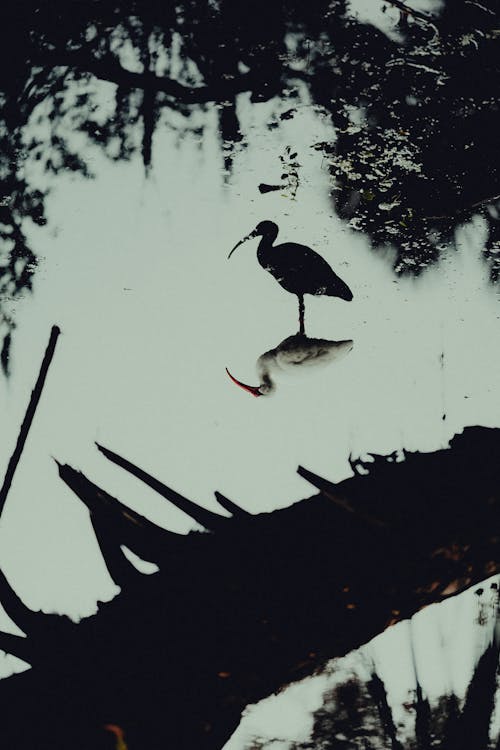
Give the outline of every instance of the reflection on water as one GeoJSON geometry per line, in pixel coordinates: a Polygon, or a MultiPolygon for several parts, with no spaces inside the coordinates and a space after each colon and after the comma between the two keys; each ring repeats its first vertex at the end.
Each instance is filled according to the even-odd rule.
{"type": "MultiPolygon", "coordinates": [[[[217,492],[216,499],[227,515],[208,510],[110,449],[98,446],[102,456],[202,524],[205,531],[177,535],[131,509],[70,464],[58,464],[60,480],[86,506],[103,560],[121,592],[112,602],[100,605],[96,615],[77,624],[63,616],[30,609],[5,575],[0,574],[0,604],[27,637],[0,632],[0,645],[34,667],[15,678],[0,681],[0,700],[10,708],[2,718],[2,737],[8,750],[26,750],[31,747],[64,749],[70,736],[74,750],[109,750],[111,739],[125,740],[129,748],[220,750],[235,731],[246,707],[323,668],[331,660],[363,645],[396,622],[406,620],[426,605],[444,600],[470,586],[478,618],[471,635],[483,634],[483,648],[490,643],[496,611],[487,616],[489,604],[498,605],[498,582],[478,582],[498,572],[499,537],[493,535],[498,517],[500,465],[490,459],[500,450],[500,430],[474,428],[455,438],[450,448],[432,453],[407,453],[403,462],[379,455],[370,471],[336,484],[307,470],[308,482],[321,490],[312,497],[271,513],[251,514],[217,492]],[[143,575],[123,553],[124,547],[159,566],[154,575],[143,575]],[[27,714],[37,721],[22,721],[27,714]]],[[[386,732],[395,712],[384,694],[390,682],[374,664],[363,686],[350,680],[314,714],[314,730],[328,741],[329,726],[355,742],[370,723],[375,738],[386,732]]],[[[469,655],[477,669],[467,699],[460,712],[446,700],[435,718],[446,715],[466,736],[484,738],[494,706],[498,642],[479,659],[478,639],[470,638],[469,655]]],[[[434,729],[424,694],[424,676],[416,648],[411,693],[403,698],[417,717],[415,732],[418,741],[434,735],[434,729]]],[[[442,744],[443,750],[486,749],[487,743],[442,744]]],[[[429,739],[416,748],[440,747],[429,739]]]]}
{"type": "Polygon", "coordinates": [[[332,341],[316,338],[310,338],[300,332],[284,339],[278,346],[262,354],[258,359],[256,365],[257,372],[260,382],[258,386],[247,385],[238,380],[227,370],[229,376],[234,383],[255,396],[271,395],[276,389],[275,376],[284,373],[290,374],[302,372],[304,368],[310,368],[329,364],[341,358],[350,352],[353,347],[353,340],[332,341]]]}
{"type": "MultiPolygon", "coordinates": [[[[166,130],[195,151],[204,139],[220,157],[219,180],[229,182],[253,127],[264,140],[275,129],[282,140],[274,155],[278,172],[267,177],[257,157],[243,195],[245,202],[262,198],[269,206],[279,191],[294,208],[302,201],[307,180],[304,153],[316,149],[331,183],[322,189],[349,228],[364,231],[376,246],[393,245],[396,272],[416,274],[437,260],[444,242],[453,243],[457,225],[478,213],[484,218],[485,248],[494,280],[500,268],[499,192],[498,23],[494,0],[445,2],[440,13],[419,13],[398,2],[391,37],[354,17],[346,0],[287,0],[282,5],[261,0],[248,4],[180,0],[174,4],[112,0],[80,4],[26,2],[5,4],[0,16],[0,255],[0,363],[6,373],[15,319],[10,303],[30,289],[40,250],[32,225],[44,233],[46,196],[65,174],[92,179],[96,153],[113,164],[134,160],[150,176],[157,162],[156,133],[166,130]],[[309,131],[285,146],[285,120],[296,125],[302,107],[335,126],[336,136],[313,137],[309,131]]],[[[211,554],[211,535],[191,535],[185,547],[162,531],[165,568],[161,596],[142,596],[134,574],[122,558],[124,542],[138,544],[145,557],[155,536],[142,518],[125,515],[115,529],[116,502],[93,486],[91,519],[112,571],[131,585],[115,603],[77,630],[62,624],[63,638],[54,637],[43,616],[30,621],[29,638],[2,642],[22,654],[29,650],[34,669],[20,684],[30,686],[17,704],[22,716],[6,716],[7,745],[22,750],[36,743],[65,748],[74,731],[78,750],[124,740],[119,728],[125,726],[131,747],[219,748],[247,704],[322,660],[313,637],[329,651],[332,626],[324,602],[333,590],[350,598],[337,621],[341,650],[361,641],[369,621],[377,631],[407,603],[408,582],[392,562],[416,527],[413,552],[422,553],[422,538],[441,524],[448,532],[444,570],[466,552],[478,518],[469,523],[456,550],[456,496],[437,519],[438,494],[423,523],[421,511],[430,492],[416,493],[408,510],[416,516],[414,526],[404,521],[391,538],[392,550],[364,526],[373,509],[365,508],[354,534],[335,537],[342,525],[351,530],[352,506],[325,490],[326,508],[341,515],[326,528],[322,518],[306,532],[311,506],[303,507],[303,522],[290,510],[290,535],[280,525],[267,550],[252,518],[249,537],[236,535],[211,554]],[[159,662],[172,696],[167,703],[152,674],[159,662]],[[86,705],[89,700],[100,723],[90,726],[86,705]],[[69,703],[64,689],[73,677],[74,701],[69,703]],[[312,543],[325,554],[323,561],[309,553],[312,543]],[[359,587],[344,584],[346,570],[359,587]],[[164,610],[165,591],[170,595],[168,617],[164,610]],[[324,584],[325,570],[338,588],[324,584]],[[364,565],[362,558],[372,544],[373,554],[364,565]],[[54,704],[62,709],[52,727],[54,704]],[[377,618],[384,596],[388,607],[377,618]],[[149,630],[139,639],[144,622],[149,630]]],[[[263,263],[285,289],[299,297],[300,331],[257,359],[258,386],[236,383],[255,396],[272,394],[281,376],[331,364],[352,350],[353,342],[307,338],[303,321],[303,294],[320,294],[323,284],[310,289],[295,285],[269,258],[263,263]]],[[[338,733],[358,740],[367,727],[355,721],[353,706],[366,698],[349,685],[334,698],[338,733]]],[[[183,415],[189,441],[176,425],[175,441],[192,446],[199,416],[183,415]]],[[[418,474],[399,488],[390,521],[420,481],[418,474]]],[[[171,262],[166,275],[175,286],[179,245],[164,243],[171,262]]],[[[171,405],[179,390],[164,388],[154,410],[171,405]]],[[[196,192],[185,188],[185,211],[197,216],[196,192]]],[[[467,557],[461,570],[440,579],[451,586],[459,575],[470,582],[467,557]]],[[[93,274],[113,283],[100,257],[93,274]]],[[[317,719],[331,736],[333,721],[324,714],[317,719]]],[[[495,551],[474,573],[487,575],[495,551]]],[[[10,706],[15,688],[7,683],[1,687],[10,706]]],[[[485,744],[482,737],[468,737],[469,748],[485,744]]],[[[23,609],[14,596],[4,591],[14,609],[23,609]]],[[[425,726],[418,746],[431,744],[425,726]]],[[[371,698],[384,702],[374,682],[371,698]]],[[[392,372],[380,381],[388,393],[392,372]]],[[[465,503],[477,495],[477,486],[471,486],[465,503]]],[[[317,440],[330,444],[328,428],[317,440]]],[[[482,527],[492,527],[486,507],[482,527]]],[[[124,253],[117,241],[117,269],[124,253]]],[[[182,298],[178,318],[188,310],[182,298]]],[[[215,241],[206,255],[218,253],[215,241]]],[[[166,336],[175,326],[168,318],[166,336]]]]}
{"type": "MultiPolygon", "coordinates": [[[[405,9],[387,15],[388,34],[359,19],[345,0],[289,0],[279,8],[262,0],[236,11],[227,3],[182,2],[165,6],[146,0],[132,10],[127,2],[111,0],[78,6],[78,13],[61,0],[56,0],[47,13],[33,0],[25,0],[20,11],[7,5],[0,16],[0,59],[4,73],[0,81],[0,334],[6,343],[0,361],[5,371],[8,366],[9,333],[15,324],[2,297],[18,297],[29,288],[37,258],[27,231],[30,222],[45,224],[45,197],[60,175],[74,173],[91,179],[96,149],[112,162],[140,159],[148,174],[155,164],[154,135],[165,125],[181,140],[191,137],[194,147],[207,135],[208,123],[215,119],[224,177],[231,173],[237,150],[246,147],[255,108],[268,103],[264,134],[295,118],[301,107],[311,106],[334,124],[338,137],[308,143],[323,154],[325,171],[331,172],[331,202],[353,229],[365,231],[378,247],[391,243],[397,250],[395,266],[398,272],[417,273],[437,260],[444,242],[453,242],[456,225],[480,213],[488,227],[485,251],[495,279],[499,269],[498,174],[499,146],[497,136],[500,116],[495,95],[500,74],[495,0],[446,2],[423,13],[405,9]]],[[[300,161],[295,144],[287,144],[280,158],[280,168],[272,185],[260,182],[262,194],[281,186],[291,200],[301,199],[300,161]]],[[[261,176],[256,175],[254,190],[257,198],[261,176]]]]}
{"type": "Polygon", "coordinates": [[[500,723],[490,715],[494,704],[495,678],[499,655],[498,643],[492,642],[498,596],[496,592],[498,581],[493,581],[480,596],[494,605],[482,634],[485,651],[470,670],[467,681],[458,693],[445,688],[450,672],[446,657],[457,658],[458,653],[448,654],[437,636],[429,642],[415,637],[413,631],[418,620],[434,621],[434,632],[446,628],[444,612],[455,613],[454,621],[471,621],[478,597],[471,592],[461,595],[458,601],[449,602],[440,607],[441,619],[434,608],[385,634],[344,658],[333,660],[312,679],[293,686],[251,708],[224,750],[308,750],[319,747],[323,750],[349,750],[353,748],[405,750],[432,748],[439,750],[467,750],[471,747],[494,748],[500,723]],[[395,679],[385,673],[380,662],[382,647],[389,648],[389,637],[399,659],[399,674],[395,679]],[[432,653],[417,667],[411,655],[415,648],[428,650],[430,644],[432,653]],[[429,675],[434,677],[434,687],[429,691],[427,684],[429,675]],[[439,677],[434,666],[436,659],[441,667],[439,677]],[[364,738],[364,745],[358,745],[360,737],[364,738]],[[406,684],[399,682],[403,673],[406,684]]]}

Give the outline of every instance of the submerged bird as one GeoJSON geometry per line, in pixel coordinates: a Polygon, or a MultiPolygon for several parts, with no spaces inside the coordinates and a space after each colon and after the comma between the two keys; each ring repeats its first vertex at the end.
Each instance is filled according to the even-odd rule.
{"type": "Polygon", "coordinates": [[[353,294],[345,282],[336,274],[325,260],[309,247],[295,243],[285,243],[278,245],[273,244],[278,234],[279,228],[274,222],[265,220],[259,223],[253,231],[237,243],[228,255],[228,259],[239,246],[246,241],[257,236],[261,237],[257,252],[257,258],[261,266],[270,273],[286,291],[297,295],[299,303],[299,317],[300,333],[304,334],[304,294],[338,297],[346,301],[352,300],[353,294]]]}
{"type": "Polygon", "coordinates": [[[350,352],[353,346],[353,340],[331,341],[321,339],[309,338],[302,333],[298,333],[283,340],[277,347],[266,352],[259,357],[256,364],[260,385],[256,386],[247,385],[236,379],[226,367],[226,372],[234,383],[253,395],[257,397],[271,394],[277,389],[272,375],[281,372],[297,372],[299,368],[328,364],[350,352]]]}

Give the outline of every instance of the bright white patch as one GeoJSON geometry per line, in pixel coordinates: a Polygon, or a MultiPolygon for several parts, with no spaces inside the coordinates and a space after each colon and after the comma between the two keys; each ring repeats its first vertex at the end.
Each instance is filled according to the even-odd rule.
{"type": "MultiPolygon", "coordinates": [[[[324,694],[351,678],[368,681],[373,664],[378,675],[384,682],[400,741],[414,736],[415,713],[411,706],[414,699],[417,677],[425,695],[433,705],[441,695],[453,692],[463,699],[475,665],[486,647],[491,643],[495,627],[498,593],[490,588],[492,583],[500,584],[500,577],[496,576],[482,583],[484,601],[495,606],[489,608],[484,624],[478,624],[479,597],[474,593],[480,587],[476,586],[460,595],[438,605],[431,606],[419,613],[410,621],[404,621],[388,629],[365,646],[343,658],[332,660],[321,675],[303,680],[247,709],[238,728],[223,750],[249,750],[253,739],[263,740],[265,750],[272,750],[274,740],[279,739],[287,749],[293,742],[304,742],[310,739],[314,718],[312,714],[321,707],[324,694]]],[[[500,730],[499,703],[491,727],[491,735],[494,739],[500,730]]]]}
{"type": "Polygon", "coordinates": [[[141,558],[131,550],[127,547],[125,545],[121,545],[120,548],[123,552],[125,556],[132,564],[138,571],[146,575],[150,575],[159,571],[158,565],[153,562],[148,561],[141,558]]]}

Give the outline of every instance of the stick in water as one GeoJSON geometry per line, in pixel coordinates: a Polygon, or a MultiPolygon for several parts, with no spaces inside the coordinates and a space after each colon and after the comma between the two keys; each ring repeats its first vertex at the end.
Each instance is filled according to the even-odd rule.
{"type": "Polygon", "coordinates": [[[1,514],[18,464],[37,408],[41,395],[49,368],[52,361],[55,350],[57,339],[60,333],[60,329],[56,326],[53,326],[46,350],[35,386],[32,392],[30,401],[23,421],[21,426],[15,448],[8,465],[3,484],[0,490],[0,514],[1,514]]]}

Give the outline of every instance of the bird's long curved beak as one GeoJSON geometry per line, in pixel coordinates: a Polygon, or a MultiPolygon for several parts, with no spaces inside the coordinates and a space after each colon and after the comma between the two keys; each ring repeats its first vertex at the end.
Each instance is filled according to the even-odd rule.
{"type": "Polygon", "coordinates": [[[128,750],[128,747],[124,739],[124,733],[123,729],[119,726],[114,724],[104,724],[104,729],[113,733],[116,737],[116,750],[128,750]]]}
{"type": "Polygon", "coordinates": [[[235,250],[242,244],[248,240],[253,238],[258,235],[257,234],[257,230],[253,230],[251,233],[246,236],[235,245],[231,251],[228,256],[228,260],[229,259],[235,250]]]}
{"type": "Polygon", "coordinates": [[[237,385],[244,390],[245,390],[254,396],[258,397],[263,395],[260,390],[260,386],[251,386],[243,383],[235,378],[230,372],[226,366],[226,371],[230,379],[237,385]]]}

